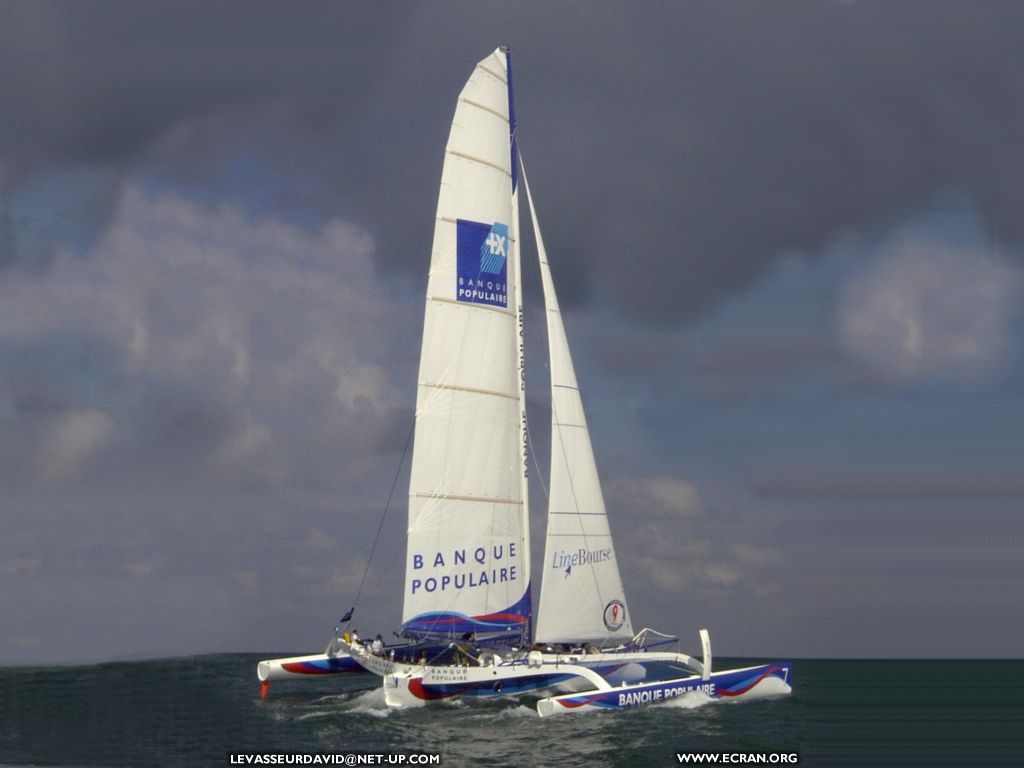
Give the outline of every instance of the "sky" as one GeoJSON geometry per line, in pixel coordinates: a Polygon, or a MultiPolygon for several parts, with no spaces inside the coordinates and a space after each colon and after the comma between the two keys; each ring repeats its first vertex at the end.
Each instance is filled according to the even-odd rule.
{"type": "MultiPolygon", "coordinates": [[[[518,130],[574,354],[633,623],[676,633],[694,650],[699,627],[709,627],[716,655],[795,657],[1019,657],[1024,618],[1024,122],[1024,8],[1017,3],[870,2],[440,3],[88,2],[0,1],[0,558],[0,664],[48,664],[224,652],[317,652],[360,592],[355,622],[365,636],[400,624],[408,461],[401,461],[412,422],[425,286],[443,151],[457,95],[476,62],[502,43],[513,49],[518,130]]],[[[529,414],[541,478],[547,473],[546,349],[538,272],[525,234],[529,414]]],[[[532,483],[532,530],[544,530],[544,495],[532,483]]]]}

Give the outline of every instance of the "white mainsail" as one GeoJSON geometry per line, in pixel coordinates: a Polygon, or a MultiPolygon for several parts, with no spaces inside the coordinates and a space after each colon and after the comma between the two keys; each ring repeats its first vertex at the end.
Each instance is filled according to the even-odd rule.
{"type": "Polygon", "coordinates": [[[522,179],[526,190],[539,258],[547,319],[551,388],[551,469],[547,531],[540,600],[537,613],[536,640],[545,643],[628,640],[633,636],[587,424],[560,310],[532,198],[524,169],[522,179]]]}
{"type": "Polygon", "coordinates": [[[507,52],[500,48],[478,64],[458,99],[444,160],[429,276],[417,395],[415,437],[411,469],[403,630],[412,636],[453,635],[467,632],[528,634],[530,621],[530,567],[523,444],[524,418],[520,337],[520,291],[515,200],[514,123],[507,52]]]}

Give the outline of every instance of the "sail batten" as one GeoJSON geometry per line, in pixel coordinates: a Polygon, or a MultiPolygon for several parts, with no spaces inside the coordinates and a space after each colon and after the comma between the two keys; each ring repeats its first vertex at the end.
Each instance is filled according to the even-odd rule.
{"type": "Polygon", "coordinates": [[[504,85],[507,85],[507,79],[503,77],[489,68],[480,63],[477,68],[498,80],[504,85]]]}
{"type": "Polygon", "coordinates": [[[448,150],[447,154],[472,162],[481,163],[491,167],[503,173],[507,176],[511,177],[511,173],[506,167],[483,158],[474,156],[468,153],[454,150],[448,150]]]}
{"type": "Polygon", "coordinates": [[[410,493],[410,496],[443,500],[456,500],[473,501],[502,504],[522,504],[522,500],[517,498],[513,499],[505,498],[491,497],[471,496],[446,493],[415,492],[417,493],[410,493]]]}
{"type": "Polygon", "coordinates": [[[460,102],[486,111],[505,121],[507,124],[508,120],[508,116],[484,104],[465,98],[460,98],[460,102]]]}
{"type": "Polygon", "coordinates": [[[423,386],[434,389],[446,389],[467,392],[472,392],[478,394],[510,399],[517,399],[516,393],[510,393],[486,390],[478,388],[437,383],[424,383],[423,386]]]}

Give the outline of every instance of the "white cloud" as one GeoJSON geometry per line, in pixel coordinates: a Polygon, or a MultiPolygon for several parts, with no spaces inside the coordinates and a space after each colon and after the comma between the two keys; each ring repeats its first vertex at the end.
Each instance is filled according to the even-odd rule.
{"type": "Polygon", "coordinates": [[[123,572],[136,579],[149,576],[156,572],[159,564],[155,559],[123,563],[120,567],[123,572]]]}
{"type": "Polygon", "coordinates": [[[258,588],[260,579],[258,572],[250,569],[239,569],[231,572],[231,576],[234,582],[240,586],[245,590],[251,592],[255,592],[258,588]]]}
{"type": "Polygon", "coordinates": [[[204,206],[171,192],[152,193],[130,184],[123,189],[108,229],[93,243],[59,253],[45,270],[9,269],[0,289],[0,513],[13,517],[12,535],[0,541],[10,565],[0,570],[17,583],[0,598],[0,614],[21,617],[0,647],[0,657],[62,659],[209,649],[263,641],[252,634],[252,618],[263,612],[297,622],[288,629],[272,627],[279,637],[318,638],[318,613],[354,596],[365,569],[364,559],[350,554],[371,536],[383,483],[390,481],[399,455],[391,433],[411,408],[422,301],[375,268],[375,240],[362,229],[338,220],[310,230],[275,217],[252,216],[231,205],[204,206]],[[71,653],[55,642],[27,652],[10,638],[38,634],[39,623],[62,610],[71,615],[73,631],[82,640],[71,653]]]}
{"type": "Polygon", "coordinates": [[[30,575],[39,572],[43,564],[41,559],[37,558],[31,558],[19,557],[11,560],[0,566],[0,573],[7,575],[17,575],[21,574],[30,575]]]}
{"type": "Polygon", "coordinates": [[[908,382],[934,377],[955,381],[988,380],[998,375],[1012,360],[1012,321],[1021,297],[1021,272],[983,248],[941,240],[925,230],[898,233],[881,243],[869,257],[868,265],[845,284],[837,312],[841,342],[848,353],[892,380],[908,382]]]}
{"type": "Polygon", "coordinates": [[[618,534],[617,551],[619,559],[641,574],[648,585],[667,595],[690,593],[741,594],[760,584],[772,592],[771,572],[782,560],[782,554],[778,549],[731,540],[737,535],[735,520],[726,521],[712,509],[707,510],[698,489],[686,479],[669,476],[618,478],[609,484],[609,495],[618,511],[615,516],[619,519],[628,514],[629,527],[612,525],[618,534]]]}
{"type": "Polygon", "coordinates": [[[740,543],[732,545],[732,550],[737,559],[743,566],[753,569],[774,567],[783,561],[783,553],[777,549],[740,543]]]}
{"type": "Polygon", "coordinates": [[[328,552],[337,552],[339,549],[337,540],[333,537],[318,528],[312,528],[304,543],[304,547],[309,551],[328,552]]]}
{"type": "MultiPolygon", "coordinates": [[[[59,418],[37,419],[39,453],[35,474],[48,482],[75,477],[104,443],[118,443],[135,458],[138,441],[182,440],[178,454],[206,461],[221,475],[277,481],[292,473],[316,470],[295,448],[298,443],[319,446],[316,456],[325,466],[345,464],[324,453],[350,444],[357,433],[366,441],[373,423],[406,403],[401,391],[392,384],[388,368],[400,359],[416,321],[410,307],[395,298],[388,283],[374,272],[374,239],[359,228],[337,219],[312,232],[276,218],[255,218],[228,204],[210,208],[172,193],[148,194],[130,183],[124,187],[110,229],[82,255],[66,251],[45,271],[12,270],[0,288],[0,341],[45,359],[49,345],[71,344],[86,352],[45,369],[66,413],[59,418]],[[179,426],[165,431],[173,437],[162,437],[159,424],[184,410],[203,439],[216,441],[201,456],[179,426]],[[88,388],[78,384],[89,368],[94,372],[88,388]],[[90,352],[110,357],[101,361],[83,359],[90,352]]],[[[162,447],[153,444],[147,460],[158,465],[162,447]]]]}
{"type": "Polygon", "coordinates": [[[644,516],[653,514],[662,516],[692,517],[701,515],[701,497],[696,487],[684,479],[668,476],[654,477],[619,477],[608,485],[608,494],[616,507],[644,516]]]}
{"type": "Polygon", "coordinates": [[[38,463],[38,478],[45,484],[73,479],[85,469],[89,461],[110,439],[115,431],[114,421],[106,414],[96,409],[72,411],[62,415],[50,429],[48,437],[43,441],[38,463]]]}

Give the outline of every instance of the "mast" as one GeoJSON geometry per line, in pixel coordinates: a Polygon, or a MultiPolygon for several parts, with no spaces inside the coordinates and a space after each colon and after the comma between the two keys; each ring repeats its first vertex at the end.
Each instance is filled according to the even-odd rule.
{"type": "MultiPolygon", "coordinates": [[[[528,468],[528,435],[525,358],[525,317],[522,290],[522,273],[521,266],[518,170],[519,162],[517,145],[513,79],[510,47],[505,48],[508,82],[508,104],[511,156],[512,209],[511,226],[511,260],[514,267],[514,294],[518,339],[517,344],[519,369],[518,392],[520,419],[521,469],[521,488],[524,546],[524,561],[528,566],[531,562],[531,549],[528,468]]],[[[532,640],[533,634],[532,605],[524,637],[528,641],[532,640]]],[[[527,587],[527,601],[532,603],[529,581],[527,587]]]]}

